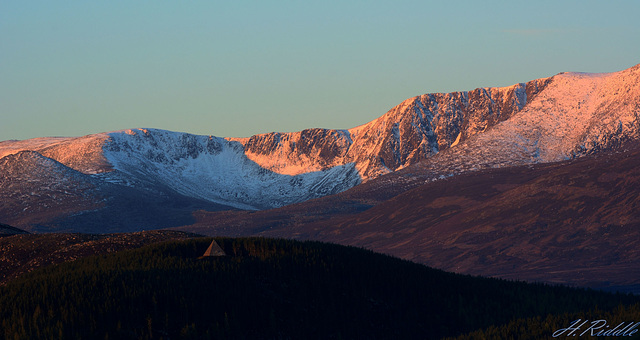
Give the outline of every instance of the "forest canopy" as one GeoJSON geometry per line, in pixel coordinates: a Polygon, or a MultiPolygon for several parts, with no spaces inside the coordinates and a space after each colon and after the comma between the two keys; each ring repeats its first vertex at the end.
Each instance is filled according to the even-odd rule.
{"type": "Polygon", "coordinates": [[[639,301],[638,297],[587,290],[458,275],[361,249],[324,243],[258,238],[215,238],[227,256],[199,258],[211,243],[212,238],[196,238],[183,241],[172,241],[106,255],[93,256],[33,271],[0,288],[1,336],[7,339],[48,338],[73,339],[77,338],[112,339],[268,339],[285,338],[352,339],[356,338],[379,339],[399,338],[418,339],[454,336],[491,327],[504,327],[519,320],[545,320],[549,317],[574,313],[625,310],[639,301]]]}

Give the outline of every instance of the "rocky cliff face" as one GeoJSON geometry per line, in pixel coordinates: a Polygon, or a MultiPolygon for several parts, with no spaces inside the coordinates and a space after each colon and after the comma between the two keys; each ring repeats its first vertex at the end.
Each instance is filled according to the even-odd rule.
{"type": "Polygon", "coordinates": [[[411,98],[388,111],[385,115],[367,124],[348,130],[311,129],[292,133],[269,133],[242,139],[229,139],[243,143],[248,158],[265,168],[279,173],[295,175],[311,170],[316,171],[350,163],[354,163],[361,177],[365,180],[415,164],[470,137],[512,117],[545,88],[551,78],[545,78],[502,88],[482,88],[464,92],[428,94],[411,98]]]}

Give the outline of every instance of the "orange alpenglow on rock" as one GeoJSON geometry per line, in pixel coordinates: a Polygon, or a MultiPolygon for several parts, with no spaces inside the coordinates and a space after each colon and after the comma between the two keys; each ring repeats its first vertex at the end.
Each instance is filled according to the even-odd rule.
{"type": "Polygon", "coordinates": [[[226,254],[222,248],[217,244],[215,240],[212,240],[211,244],[210,245],[205,252],[202,257],[209,257],[222,256],[226,256],[226,254]]]}

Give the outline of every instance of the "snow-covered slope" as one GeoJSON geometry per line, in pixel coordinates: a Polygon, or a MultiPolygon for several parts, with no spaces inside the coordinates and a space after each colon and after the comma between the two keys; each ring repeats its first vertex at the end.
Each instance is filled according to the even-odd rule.
{"type": "Polygon", "coordinates": [[[130,130],[96,134],[77,138],[42,138],[24,141],[8,141],[0,143],[0,156],[9,156],[29,149],[44,157],[108,183],[137,188],[152,188],[157,191],[170,190],[186,196],[242,209],[261,209],[272,208],[340,192],[359,184],[361,180],[353,164],[347,163],[330,167],[304,169],[296,174],[280,174],[264,168],[247,158],[240,143],[211,136],[203,136],[153,129],[134,129],[130,130]]]}
{"type": "Polygon", "coordinates": [[[602,74],[576,73],[562,73],[550,78],[545,89],[533,99],[517,114],[483,133],[475,135],[445,152],[439,153],[420,165],[425,171],[442,174],[449,174],[475,170],[481,168],[559,161],[617,146],[626,141],[640,138],[640,64],[624,71],[602,74]]]}
{"type": "Polygon", "coordinates": [[[212,136],[202,136],[151,129],[136,129],[108,134],[109,138],[104,144],[104,156],[116,171],[102,173],[98,175],[108,181],[115,183],[123,183],[130,186],[166,186],[185,196],[194,197],[243,209],[262,209],[275,207],[340,192],[358,184],[360,179],[352,163],[315,171],[308,171],[295,175],[280,174],[264,169],[246,157],[241,144],[212,136]]]}
{"type": "Polygon", "coordinates": [[[0,158],[0,218],[4,221],[9,221],[18,226],[47,224],[51,217],[50,211],[56,211],[62,215],[69,215],[96,208],[99,204],[98,200],[92,197],[98,183],[89,176],[65,166],[34,151],[22,151],[0,158]]]}

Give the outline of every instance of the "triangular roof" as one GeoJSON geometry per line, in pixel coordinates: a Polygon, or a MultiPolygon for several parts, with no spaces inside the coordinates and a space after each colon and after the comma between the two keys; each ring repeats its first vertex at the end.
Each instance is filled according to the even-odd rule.
{"type": "Polygon", "coordinates": [[[211,244],[209,246],[205,252],[202,257],[221,256],[226,256],[226,254],[222,248],[217,244],[215,240],[212,240],[211,244]]]}

